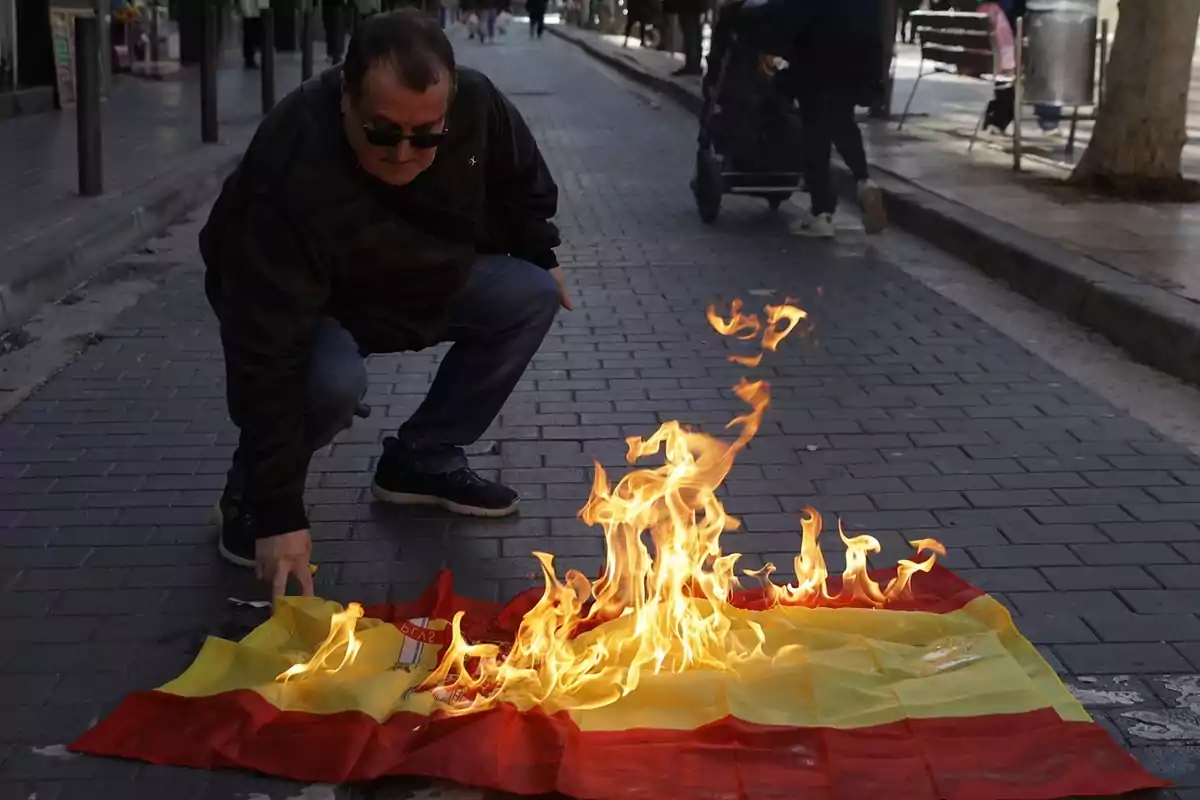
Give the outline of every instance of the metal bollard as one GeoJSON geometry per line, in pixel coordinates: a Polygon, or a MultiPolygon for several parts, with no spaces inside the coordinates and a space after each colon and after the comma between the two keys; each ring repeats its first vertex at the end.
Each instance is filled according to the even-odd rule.
{"type": "Polygon", "coordinates": [[[217,110],[217,62],[218,58],[217,29],[217,11],[213,6],[213,0],[201,0],[202,10],[203,38],[201,57],[201,107],[202,143],[217,143],[219,136],[219,126],[217,110]]]}
{"type": "Polygon", "coordinates": [[[148,50],[148,60],[156,65],[161,59],[160,47],[159,4],[158,0],[152,0],[149,9],[151,13],[150,28],[150,40],[148,50]]]}
{"type": "Polygon", "coordinates": [[[98,18],[80,16],[75,21],[76,87],[77,145],[78,187],[81,196],[90,197],[97,196],[103,193],[102,158],[102,137],[100,91],[100,24],[98,18]]]}
{"type": "Polygon", "coordinates": [[[302,6],[301,49],[302,53],[301,72],[302,82],[309,80],[313,74],[313,49],[314,45],[313,38],[313,10],[311,0],[302,0],[302,6]]]}
{"type": "Polygon", "coordinates": [[[262,46],[262,62],[261,66],[262,92],[262,112],[265,116],[272,110],[275,103],[275,36],[273,11],[269,8],[261,10],[262,46]]]}

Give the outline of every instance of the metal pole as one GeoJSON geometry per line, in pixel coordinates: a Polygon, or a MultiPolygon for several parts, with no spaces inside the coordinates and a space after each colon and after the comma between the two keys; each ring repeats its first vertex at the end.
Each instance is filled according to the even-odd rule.
{"type": "Polygon", "coordinates": [[[271,111],[275,103],[275,67],[274,56],[275,52],[273,12],[271,8],[265,8],[260,12],[261,18],[262,42],[261,88],[262,114],[267,114],[271,111]]]}
{"type": "Polygon", "coordinates": [[[898,15],[897,0],[879,0],[881,16],[880,21],[881,25],[882,69],[879,78],[881,91],[871,112],[872,117],[878,119],[890,119],[892,108],[893,84],[893,65],[895,57],[897,19],[898,15]]]}
{"type": "Polygon", "coordinates": [[[1022,167],[1022,127],[1024,96],[1023,78],[1024,68],[1024,18],[1018,18],[1016,27],[1015,44],[1015,55],[1016,67],[1014,77],[1013,156],[1013,171],[1020,171],[1022,167]]]}
{"type": "Polygon", "coordinates": [[[313,12],[311,0],[302,0],[301,42],[302,58],[301,68],[302,82],[311,78],[313,73],[313,12]]]}
{"type": "Polygon", "coordinates": [[[100,99],[100,70],[99,53],[100,29],[99,20],[94,16],[86,17],[80,16],[75,19],[76,91],[78,189],[81,196],[90,197],[98,196],[103,193],[102,160],[102,137],[100,99]]]}
{"type": "Polygon", "coordinates": [[[200,0],[202,7],[203,38],[201,56],[201,99],[202,143],[217,143],[219,136],[219,126],[217,110],[217,63],[218,59],[217,26],[217,9],[213,7],[213,0],[200,0]]]}
{"type": "Polygon", "coordinates": [[[159,19],[159,7],[158,0],[153,0],[150,6],[151,17],[150,34],[149,60],[157,65],[160,60],[159,19]]]}
{"type": "Polygon", "coordinates": [[[1109,20],[1105,19],[1101,21],[1101,37],[1099,45],[1099,86],[1097,96],[1097,106],[1103,106],[1106,88],[1107,68],[1109,44],[1109,20]]]}

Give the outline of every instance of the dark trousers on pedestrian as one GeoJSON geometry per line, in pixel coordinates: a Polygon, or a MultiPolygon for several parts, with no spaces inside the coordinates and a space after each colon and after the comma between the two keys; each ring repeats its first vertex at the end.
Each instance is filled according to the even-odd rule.
{"type": "Polygon", "coordinates": [[[798,93],[802,124],[805,181],[811,198],[812,215],[831,214],[836,211],[837,198],[831,182],[830,167],[832,148],[836,147],[844,162],[857,181],[866,180],[869,176],[862,135],[855,118],[856,94],[852,87],[834,82],[825,82],[814,80],[811,86],[807,86],[798,93]]]}
{"type": "Polygon", "coordinates": [[[682,39],[683,54],[685,59],[684,70],[688,72],[700,72],[702,68],[702,40],[703,36],[702,17],[700,13],[678,13],[678,18],[682,39]]]}
{"type": "Polygon", "coordinates": [[[262,48],[263,30],[262,20],[258,17],[251,18],[247,17],[242,20],[242,45],[244,64],[249,67],[255,65],[255,55],[262,48]]]}
{"type": "Polygon", "coordinates": [[[534,8],[529,11],[530,21],[530,36],[540,38],[543,36],[545,27],[545,7],[541,8],[534,8]]]}
{"type": "Polygon", "coordinates": [[[646,42],[646,22],[637,18],[630,14],[626,19],[626,24],[624,30],[625,45],[632,34],[635,25],[639,27],[640,31],[640,41],[644,46],[646,42]]]}
{"type": "MultiPolygon", "coordinates": [[[[464,288],[450,303],[444,339],[452,343],[423,402],[397,432],[409,468],[429,474],[447,474],[468,465],[463,448],[477,441],[494,421],[546,336],[561,302],[557,282],[545,269],[509,256],[484,256],[474,266],[464,288]]],[[[306,435],[313,452],[325,446],[351,424],[368,391],[366,361],[352,335],[336,321],[328,318],[317,331],[312,347],[306,390],[306,435]]],[[[232,488],[240,485],[240,470],[236,454],[229,477],[232,488]]]]}
{"type": "Polygon", "coordinates": [[[333,64],[339,63],[342,59],[344,51],[346,20],[346,8],[335,4],[327,4],[322,9],[322,19],[325,32],[327,51],[329,62],[333,64]]]}

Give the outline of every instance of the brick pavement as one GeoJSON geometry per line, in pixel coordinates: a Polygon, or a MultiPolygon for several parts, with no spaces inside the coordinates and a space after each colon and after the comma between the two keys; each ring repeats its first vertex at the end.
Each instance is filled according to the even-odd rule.
{"type": "MultiPolygon", "coordinates": [[[[751,562],[789,563],[798,543],[797,509],[808,503],[882,539],[886,563],[908,552],[903,540],[931,534],[951,547],[951,565],[1014,609],[1023,630],[1072,681],[1103,723],[1152,768],[1191,788],[1178,797],[1195,800],[1200,787],[1199,683],[1200,661],[1200,459],[1104,401],[889,264],[887,250],[847,232],[838,245],[798,241],[761,202],[731,200],[715,229],[700,225],[688,191],[694,120],[622,82],[558,39],[529,43],[519,28],[492,47],[460,43],[463,61],[485,67],[526,113],[562,186],[563,260],[576,295],[576,311],[562,316],[487,439],[497,446],[474,464],[520,488],[526,497],[520,518],[494,522],[374,508],[364,498],[379,440],[418,403],[436,365],[436,351],[371,360],[373,414],[315,457],[309,483],[320,593],[340,601],[410,599],[437,567],[451,567],[466,593],[485,598],[505,597],[530,584],[533,547],[560,553],[560,565],[594,571],[600,562],[601,540],[574,517],[587,491],[591,458],[621,468],[624,437],[674,417],[717,431],[739,407],[727,389],[742,372],[724,361],[731,346],[708,329],[702,310],[712,300],[798,296],[817,324],[814,336],[788,343],[757,372],[771,380],[775,401],[759,437],[739,461],[724,494],[746,529],[727,538],[751,562]]],[[[235,440],[224,414],[219,344],[202,295],[193,219],[160,244],[181,263],[172,281],[128,312],[81,357],[0,423],[0,581],[0,798],[70,798],[409,797],[419,784],[314,789],[235,773],[212,774],[88,758],[62,759],[56,750],[130,691],[160,684],[187,665],[206,633],[235,637],[259,621],[261,612],[232,606],[226,598],[260,596],[248,575],[219,563],[207,519],[235,440]]]]}

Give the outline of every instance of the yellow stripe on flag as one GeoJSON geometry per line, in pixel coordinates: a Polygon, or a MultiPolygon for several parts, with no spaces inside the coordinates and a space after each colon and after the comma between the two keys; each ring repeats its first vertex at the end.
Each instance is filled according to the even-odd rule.
{"type": "Polygon", "coordinates": [[[1018,633],[1005,607],[983,595],[956,611],[941,614],[853,609],[776,608],[766,612],[737,612],[734,631],[741,630],[749,618],[761,625],[766,637],[764,652],[769,658],[740,665],[735,672],[694,671],[678,675],[645,676],[635,692],[606,707],[571,713],[576,723],[584,732],[638,728],[689,730],[731,716],[753,723],[799,727],[819,726],[846,729],[890,723],[909,718],[955,718],[1026,712],[1051,707],[1067,721],[1089,721],[1089,717],[1033,647],[1018,633]]]}
{"type": "MultiPolygon", "coordinates": [[[[778,607],[765,611],[732,611],[733,635],[754,643],[753,621],[764,633],[763,657],[745,661],[729,671],[694,671],[672,675],[645,675],[636,690],[609,706],[570,713],[582,731],[613,731],[640,728],[688,730],[731,716],[753,723],[798,727],[822,726],[847,729],[921,718],[956,718],[1018,713],[1052,707],[1064,721],[1089,721],[1089,717],[1033,647],[1017,631],[1005,607],[985,595],[952,612],[941,613],[778,607]]],[[[329,633],[331,616],[343,609],[336,603],[308,598],[287,598],[268,621],[238,643],[210,638],[189,670],[160,690],[192,698],[250,688],[281,709],[326,714],[357,709],[381,722],[400,710],[429,716],[437,706],[431,694],[410,691],[436,666],[441,647],[426,643],[418,648],[392,624],[367,618],[357,624],[362,647],[355,662],[335,674],[319,673],[282,682],[275,678],[294,664],[306,662],[329,633]]],[[[421,620],[421,627],[438,631],[446,622],[421,620]]],[[[605,625],[631,624],[629,617],[605,625]]]]}

